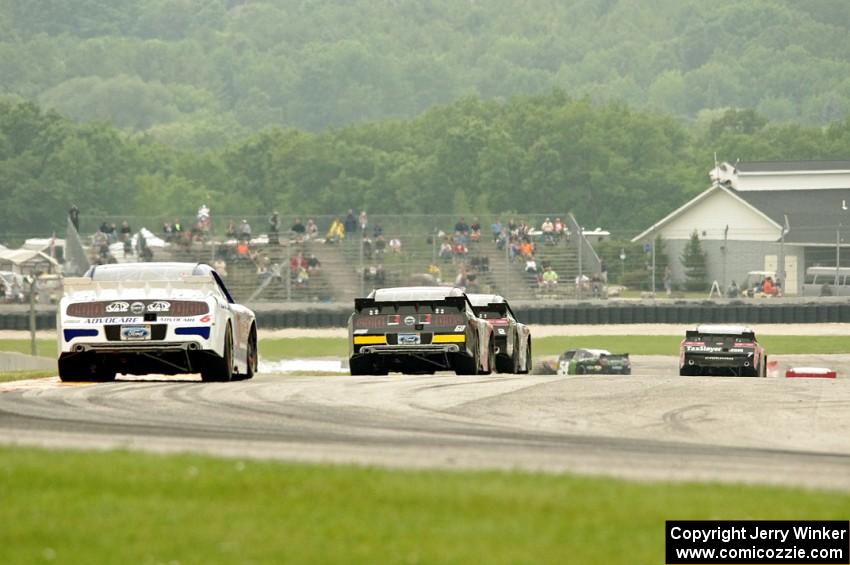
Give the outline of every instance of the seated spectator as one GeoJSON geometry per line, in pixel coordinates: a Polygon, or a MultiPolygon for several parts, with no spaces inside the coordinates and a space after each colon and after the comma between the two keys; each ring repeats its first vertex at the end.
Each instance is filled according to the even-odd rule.
{"type": "Polygon", "coordinates": [[[345,229],[342,222],[337,218],[335,218],[332,223],[327,233],[326,243],[338,243],[345,239],[345,229]]]}
{"type": "Polygon", "coordinates": [[[563,223],[559,217],[557,217],[553,223],[553,234],[556,244],[560,239],[564,232],[565,227],[563,223]]]}
{"type": "Polygon", "coordinates": [[[537,265],[535,259],[531,256],[527,256],[524,269],[526,273],[537,273],[537,265]]]}
{"type": "Polygon", "coordinates": [[[520,254],[524,257],[529,257],[533,255],[534,249],[533,245],[530,240],[526,238],[520,245],[519,250],[520,254]]]}
{"type": "Polygon", "coordinates": [[[309,280],[310,276],[306,268],[302,267],[299,267],[296,273],[295,281],[298,286],[303,287],[308,285],[309,280]]]}
{"type": "Polygon", "coordinates": [[[427,269],[427,273],[433,277],[438,284],[442,283],[441,282],[441,270],[437,264],[431,263],[427,269]]]}
{"type": "Polygon", "coordinates": [[[477,217],[473,219],[473,223],[470,226],[470,230],[469,237],[471,241],[478,241],[480,238],[481,226],[479,221],[477,217]]]}
{"type": "Polygon", "coordinates": [[[315,222],[312,218],[309,218],[305,228],[305,232],[306,238],[311,239],[315,239],[318,235],[318,227],[315,222]]]}
{"type": "Polygon", "coordinates": [[[554,226],[548,217],[544,221],[541,227],[541,231],[543,232],[544,242],[547,245],[553,245],[555,242],[554,230],[554,226]]]}
{"type": "Polygon", "coordinates": [[[457,242],[452,247],[452,252],[455,258],[459,258],[463,257],[468,253],[468,249],[463,243],[457,242]]]}
{"type": "Polygon", "coordinates": [[[558,280],[558,276],[557,272],[550,268],[545,268],[542,278],[542,283],[545,288],[552,289],[557,286],[558,280]]]}
{"type": "Polygon", "coordinates": [[[293,233],[297,239],[302,239],[306,232],[306,229],[300,218],[296,218],[290,229],[293,233]]]}
{"type": "Polygon", "coordinates": [[[467,234],[469,231],[469,227],[466,223],[464,217],[460,217],[459,221],[456,224],[454,230],[463,234],[467,234]]]}
{"type": "Polygon", "coordinates": [[[736,283],[736,281],[732,280],[726,291],[726,296],[729,298],[737,298],[739,295],[739,288],[736,283]]]}
{"type": "Polygon", "coordinates": [[[236,228],[234,224],[234,222],[231,218],[228,223],[225,234],[228,238],[235,238],[236,236],[236,228]]]}
{"type": "Polygon", "coordinates": [[[773,282],[772,278],[768,276],[765,279],[762,286],[762,292],[767,295],[776,296],[778,292],[773,282]]]}
{"type": "Polygon", "coordinates": [[[379,237],[383,235],[383,229],[380,224],[376,224],[374,228],[373,229],[373,238],[377,239],[379,237]]]}
{"type": "Polygon", "coordinates": [[[379,257],[385,253],[386,247],[386,242],[383,235],[380,235],[375,239],[374,246],[375,255],[379,257]]]}
{"type": "Polygon", "coordinates": [[[443,241],[440,247],[439,253],[439,257],[445,262],[449,262],[452,258],[453,254],[453,246],[447,239],[443,241]]]}
{"type": "Polygon", "coordinates": [[[309,273],[318,272],[321,268],[321,263],[319,259],[312,253],[307,257],[306,262],[307,268],[309,273]]]}
{"type": "Polygon", "coordinates": [[[400,240],[397,238],[392,238],[389,242],[388,244],[390,249],[393,253],[400,253],[402,244],[400,240]]]}
{"type": "Polygon", "coordinates": [[[367,259],[371,259],[373,255],[373,243],[366,232],[363,232],[362,243],[363,256],[367,259]]]}

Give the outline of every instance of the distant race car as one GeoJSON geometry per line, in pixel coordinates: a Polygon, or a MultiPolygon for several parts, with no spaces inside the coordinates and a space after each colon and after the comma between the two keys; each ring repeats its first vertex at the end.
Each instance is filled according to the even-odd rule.
{"type": "Polygon", "coordinates": [[[192,263],[127,263],[92,267],[82,278],[66,278],[57,316],[59,356],[58,365],[60,378],[64,381],[112,381],[118,373],[139,375],[153,373],[161,374],[200,373],[204,381],[225,381],[251,378],[257,369],[257,333],[254,312],[235,303],[218,274],[209,265],[192,263]]]}
{"type": "Polygon", "coordinates": [[[489,294],[467,294],[477,316],[487,321],[493,329],[493,338],[495,342],[496,354],[496,370],[501,373],[509,373],[526,374],[531,371],[532,363],[530,330],[525,324],[518,322],[508,303],[502,296],[489,294]]]}
{"type": "Polygon", "coordinates": [[[452,370],[461,375],[488,374],[495,368],[495,344],[492,338],[493,330],[487,321],[476,316],[471,303],[461,289],[449,287],[400,287],[380,289],[371,292],[368,297],[355,299],[355,310],[349,320],[350,371],[352,375],[384,375],[391,371],[429,374],[439,370],[452,370]]]}
{"type": "Polygon", "coordinates": [[[699,325],[696,329],[687,331],[680,347],[680,375],[687,376],[701,375],[766,377],[768,357],[763,348],[757,341],[753,330],[743,326],[699,325]]]}
{"type": "Polygon", "coordinates": [[[602,349],[575,349],[564,352],[559,358],[557,364],[557,374],[562,375],[589,374],[615,374],[630,375],[632,370],[628,353],[614,355],[609,351],[602,349]]]}

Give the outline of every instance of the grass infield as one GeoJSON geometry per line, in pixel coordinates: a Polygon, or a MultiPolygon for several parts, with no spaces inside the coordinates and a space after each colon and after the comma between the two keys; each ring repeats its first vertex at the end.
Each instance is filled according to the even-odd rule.
{"type": "MultiPolygon", "coordinates": [[[[558,355],[569,348],[601,348],[616,352],[626,352],[637,355],[677,355],[682,336],[676,335],[664,336],[633,335],[629,336],[596,336],[550,337],[540,338],[533,341],[534,356],[558,355]]],[[[295,358],[347,357],[347,338],[311,337],[306,338],[277,338],[260,340],[259,351],[262,358],[270,361],[295,358]]],[[[769,355],[782,354],[850,354],[850,340],[842,336],[774,336],[763,336],[760,341],[765,347],[769,355]]],[[[28,353],[30,349],[29,340],[1,339],[0,351],[13,351],[28,353]]],[[[56,342],[52,340],[38,340],[38,354],[47,357],[56,356],[56,342]]]]}
{"type": "MultiPolygon", "coordinates": [[[[626,352],[636,355],[678,355],[682,335],[663,336],[633,335],[631,336],[598,336],[546,337],[533,340],[533,356],[543,356],[558,355],[569,348],[596,348],[607,349],[613,352],[626,352]]],[[[343,357],[347,356],[347,340],[343,338],[279,338],[261,340],[259,346],[261,357],[268,360],[298,357],[320,357],[324,356],[343,357]]],[[[850,339],[840,336],[765,336],[759,340],[766,349],[769,355],[782,354],[850,354],[850,339]]]]}
{"type": "Polygon", "coordinates": [[[166,456],[120,452],[66,452],[0,447],[0,563],[207,563],[545,563],[624,564],[663,562],[665,519],[846,519],[850,493],[709,484],[649,484],[597,478],[510,472],[403,471],[341,466],[323,466],[217,459],[198,456],[166,456]]]}

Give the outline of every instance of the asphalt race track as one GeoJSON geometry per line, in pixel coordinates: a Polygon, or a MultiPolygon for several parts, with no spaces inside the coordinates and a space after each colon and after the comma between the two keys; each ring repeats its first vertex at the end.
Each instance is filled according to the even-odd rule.
{"type": "MultiPolygon", "coordinates": [[[[482,468],[583,472],[639,479],[740,481],[850,490],[850,379],[785,379],[775,374],[767,379],[678,377],[673,357],[635,357],[633,376],[480,376],[292,377],[262,373],[249,382],[201,383],[182,380],[126,381],[104,384],[62,384],[56,378],[0,384],[0,443],[75,448],[127,448],[163,452],[190,451],[237,457],[373,464],[395,467],[482,468]]],[[[815,357],[785,358],[783,364],[846,364],[846,356],[815,357]]]]}

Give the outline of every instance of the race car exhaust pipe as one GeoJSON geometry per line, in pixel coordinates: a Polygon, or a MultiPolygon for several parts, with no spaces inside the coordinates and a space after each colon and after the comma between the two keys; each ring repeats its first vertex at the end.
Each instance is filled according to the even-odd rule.
{"type": "Polygon", "coordinates": [[[745,362],[744,363],[744,367],[749,367],[750,365],[751,364],[747,361],[745,362]]]}
{"type": "Polygon", "coordinates": [[[188,349],[191,350],[197,350],[199,347],[197,343],[189,343],[188,345],[188,349]]]}
{"type": "Polygon", "coordinates": [[[80,353],[84,351],[85,349],[86,348],[82,345],[79,344],[74,346],[74,351],[78,353],[80,353]]]}

